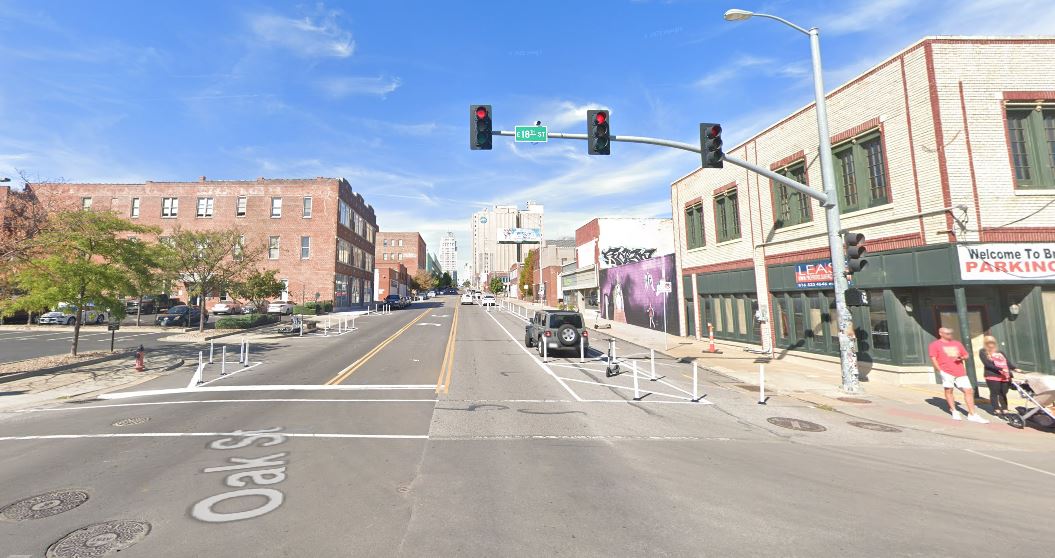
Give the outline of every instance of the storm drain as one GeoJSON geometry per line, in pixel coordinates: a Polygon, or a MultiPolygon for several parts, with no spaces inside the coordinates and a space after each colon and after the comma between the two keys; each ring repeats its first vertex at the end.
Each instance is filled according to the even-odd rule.
{"type": "Polygon", "coordinates": [[[825,426],[808,421],[793,418],[781,417],[771,417],[766,420],[773,425],[788,429],[807,432],[822,432],[827,430],[825,426]]]}
{"type": "Polygon", "coordinates": [[[81,491],[67,490],[51,492],[24,499],[9,505],[0,510],[0,516],[7,520],[20,521],[40,519],[56,515],[78,507],[89,499],[88,494],[81,491]]]}
{"type": "Polygon", "coordinates": [[[853,397],[838,397],[837,400],[844,402],[850,403],[861,404],[868,404],[872,402],[866,399],[853,397]]]}
{"type": "Polygon", "coordinates": [[[151,525],[145,522],[126,520],[115,520],[87,526],[70,533],[49,547],[45,555],[48,558],[93,558],[105,556],[125,550],[142,540],[150,531],[151,525]]]}
{"type": "Polygon", "coordinates": [[[860,428],[873,431],[891,433],[898,433],[903,431],[901,429],[883,424],[861,421],[851,421],[847,424],[860,428]]]}
{"type": "Polygon", "coordinates": [[[116,421],[111,425],[117,427],[130,426],[137,425],[145,423],[149,420],[149,417],[131,417],[116,421]]]}

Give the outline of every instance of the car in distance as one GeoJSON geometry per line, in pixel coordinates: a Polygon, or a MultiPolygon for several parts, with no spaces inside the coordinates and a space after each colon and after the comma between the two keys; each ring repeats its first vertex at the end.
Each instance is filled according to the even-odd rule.
{"type": "Polygon", "coordinates": [[[216,315],[237,314],[243,313],[242,306],[238,303],[232,301],[222,302],[223,301],[215,303],[210,310],[211,313],[216,315]]]}
{"type": "Polygon", "coordinates": [[[274,301],[267,305],[267,314],[276,314],[292,315],[294,306],[291,302],[274,301]]]}
{"type": "Polygon", "coordinates": [[[199,324],[202,318],[199,308],[183,305],[179,305],[168,309],[166,313],[158,315],[155,319],[155,324],[162,327],[169,327],[173,326],[188,327],[199,324]]]}
{"type": "Polygon", "coordinates": [[[460,300],[460,304],[473,304],[473,298],[471,294],[467,293],[463,294],[462,293],[460,300]]]}
{"type": "Polygon", "coordinates": [[[383,300],[383,304],[389,306],[394,309],[400,309],[404,307],[402,299],[399,295],[391,294],[386,296],[383,300]]]}
{"type": "Polygon", "coordinates": [[[496,296],[492,294],[486,294],[481,297],[480,302],[480,306],[497,306],[496,296]]]}
{"type": "MultiPolygon", "coordinates": [[[[66,303],[60,303],[54,311],[48,312],[40,316],[38,323],[42,325],[47,324],[74,325],[77,321],[76,311],[74,307],[66,303]]],[[[81,322],[84,324],[102,324],[108,322],[109,314],[104,310],[97,310],[92,304],[88,304],[81,310],[81,322]]]]}
{"type": "Polygon", "coordinates": [[[583,316],[577,311],[543,310],[535,312],[531,320],[525,327],[525,346],[538,348],[540,354],[543,354],[543,343],[545,343],[546,353],[551,353],[556,350],[570,350],[579,351],[580,341],[584,350],[588,350],[589,346],[588,330],[585,330],[583,316]]]}

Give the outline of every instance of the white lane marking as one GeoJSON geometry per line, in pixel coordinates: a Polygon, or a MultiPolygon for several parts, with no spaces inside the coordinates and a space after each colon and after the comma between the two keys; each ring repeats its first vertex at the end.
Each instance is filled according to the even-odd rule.
{"type": "MultiPolygon", "coordinates": [[[[239,436],[238,432],[161,432],[159,433],[113,433],[91,434],[63,434],[45,435],[11,436],[0,437],[0,441],[55,440],[78,439],[117,438],[167,438],[192,437],[239,436]]],[[[429,435],[367,434],[318,433],[284,433],[285,436],[292,437],[332,439],[428,439],[429,435]]]]}
{"type": "Polygon", "coordinates": [[[435,390],[435,384],[423,385],[383,385],[357,384],[355,385],[260,385],[238,386],[219,386],[191,388],[178,388],[123,392],[117,392],[99,395],[98,399],[119,399],[155,395],[194,393],[201,393],[213,391],[222,392],[261,391],[317,391],[338,390],[361,391],[384,390],[435,390]]]}
{"type": "Polygon", "coordinates": [[[544,440],[548,439],[559,440],[637,440],[660,441],[732,441],[731,437],[680,436],[644,436],[622,435],[491,435],[480,435],[478,436],[434,436],[429,439],[435,441],[486,440],[520,440],[529,439],[544,440]]]}
{"type": "MultiPolygon", "coordinates": [[[[622,386],[618,385],[592,381],[567,378],[560,378],[566,381],[602,386],[633,391],[633,386],[622,386]]],[[[683,399],[682,396],[673,395],[641,389],[640,392],[646,395],[651,394],[668,397],[675,399],[683,399]]]]}
{"type": "Polygon", "coordinates": [[[433,326],[442,327],[442,325],[438,323],[426,322],[421,322],[416,324],[416,325],[421,326],[433,326]]]}
{"type": "Polygon", "coordinates": [[[577,401],[581,401],[583,399],[569,387],[561,378],[557,376],[555,372],[523,346],[520,343],[491,313],[486,313],[506,333],[516,346],[523,351],[545,372],[552,377],[577,401]]]}
{"type": "Polygon", "coordinates": [[[1006,459],[984,453],[970,449],[965,449],[966,452],[985,457],[1029,470],[1049,476],[1055,477],[1055,473],[1037,468],[1027,465],[1006,459]]]}
{"type": "Polygon", "coordinates": [[[230,399],[152,402],[97,405],[15,410],[14,413],[68,411],[75,411],[108,408],[146,406],[167,405],[233,403],[278,403],[282,402],[303,403],[382,403],[396,402],[398,403],[419,402],[435,403],[438,399],[317,399],[295,398],[274,398],[272,399],[230,399]]]}
{"type": "MultiPolygon", "coordinates": [[[[201,386],[204,386],[217,381],[224,379],[229,378],[237,374],[251,369],[263,364],[263,362],[257,362],[247,367],[244,367],[228,374],[224,376],[220,376],[211,380],[202,383],[201,386]]],[[[190,387],[195,387],[193,386],[187,386],[190,387]]]]}

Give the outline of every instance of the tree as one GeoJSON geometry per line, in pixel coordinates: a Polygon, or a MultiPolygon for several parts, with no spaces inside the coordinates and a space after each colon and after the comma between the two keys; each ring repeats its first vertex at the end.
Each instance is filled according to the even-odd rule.
{"type": "Polygon", "coordinates": [[[413,288],[418,291],[427,291],[432,289],[436,286],[436,281],[432,274],[422,270],[415,274],[412,280],[413,288]]]}
{"type": "MultiPolygon", "coordinates": [[[[26,187],[29,183],[25,171],[17,170],[23,182],[23,189],[10,189],[0,210],[0,316],[16,311],[14,299],[26,296],[16,285],[15,277],[18,271],[23,268],[31,254],[34,244],[30,241],[48,225],[48,214],[56,212],[63,208],[73,209],[68,203],[64,204],[54,200],[45,203],[38,199],[32,190],[26,187]]],[[[27,323],[31,323],[33,313],[43,307],[31,308],[18,308],[28,312],[27,323]]]]}
{"type": "Polygon", "coordinates": [[[205,299],[211,293],[223,291],[248,277],[249,272],[255,268],[264,252],[264,247],[260,242],[245,246],[243,234],[237,229],[206,231],[190,231],[176,227],[167,241],[170,251],[169,269],[176,273],[187,289],[189,294],[197,295],[202,317],[199,324],[199,331],[203,331],[205,326],[205,299]]]}
{"type": "Polygon", "coordinates": [[[520,268],[518,286],[518,298],[526,293],[532,292],[534,283],[533,273],[537,265],[537,250],[530,250],[520,268]]]}
{"type": "Polygon", "coordinates": [[[445,271],[439,279],[439,288],[448,288],[452,286],[454,282],[452,277],[449,272],[445,271]]]}
{"type": "Polygon", "coordinates": [[[503,293],[505,290],[505,285],[500,277],[494,277],[490,280],[489,287],[489,291],[497,295],[503,293]]]}
{"type": "Polygon", "coordinates": [[[156,229],[135,224],[111,213],[86,211],[66,211],[52,215],[45,226],[29,241],[24,266],[15,274],[15,283],[26,295],[14,300],[13,306],[20,309],[35,309],[43,306],[55,307],[61,303],[67,304],[76,318],[70,354],[77,355],[82,312],[89,304],[123,318],[124,308],[120,297],[133,291],[130,269],[143,265],[141,244],[129,235],[156,232],[156,229]]]}
{"type": "Polygon", "coordinates": [[[471,282],[469,280],[465,280],[462,285],[463,288],[468,288],[471,286],[471,282]]]}
{"type": "Polygon", "coordinates": [[[279,296],[284,288],[283,282],[276,278],[277,270],[268,270],[264,271],[254,270],[248,274],[244,280],[232,285],[231,290],[236,298],[249,301],[256,309],[258,313],[266,313],[266,304],[269,299],[279,296]]]}
{"type": "Polygon", "coordinates": [[[131,256],[128,261],[129,280],[132,287],[131,294],[137,298],[136,326],[141,326],[141,320],[144,295],[159,292],[173,278],[171,271],[166,264],[171,258],[168,246],[162,243],[147,244],[132,238],[135,244],[129,246],[131,256]]]}

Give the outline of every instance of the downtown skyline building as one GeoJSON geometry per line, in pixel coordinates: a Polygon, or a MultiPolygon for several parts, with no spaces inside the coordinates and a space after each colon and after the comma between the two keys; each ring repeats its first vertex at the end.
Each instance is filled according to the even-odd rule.
{"type": "Polygon", "coordinates": [[[475,212],[472,217],[470,225],[470,233],[472,241],[471,277],[467,278],[478,287],[490,273],[498,271],[505,272],[513,265],[522,262],[531,249],[537,248],[542,241],[544,230],[544,206],[529,200],[524,210],[515,205],[498,205],[475,212]],[[536,242],[529,242],[536,238],[536,242]]]}

